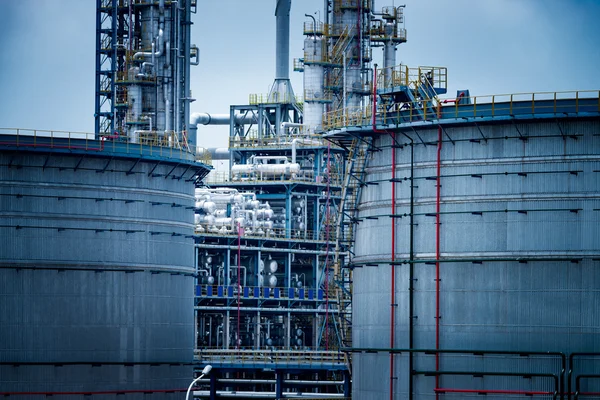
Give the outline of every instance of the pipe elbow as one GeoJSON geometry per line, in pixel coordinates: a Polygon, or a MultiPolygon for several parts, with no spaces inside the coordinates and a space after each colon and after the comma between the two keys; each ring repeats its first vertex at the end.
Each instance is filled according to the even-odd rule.
{"type": "Polygon", "coordinates": [[[192,113],[191,117],[190,118],[190,127],[197,128],[197,124],[205,125],[209,124],[211,119],[210,115],[206,113],[192,113]]]}

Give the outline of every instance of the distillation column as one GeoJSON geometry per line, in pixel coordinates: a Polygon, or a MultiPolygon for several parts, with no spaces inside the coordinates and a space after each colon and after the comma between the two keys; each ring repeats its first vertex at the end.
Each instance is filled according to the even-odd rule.
{"type": "MultiPolygon", "coordinates": [[[[186,130],[189,117],[189,72],[192,56],[197,61],[198,49],[190,45],[190,22],[192,1],[188,0],[176,2],[155,1],[141,2],[113,0],[112,4],[99,3],[97,23],[96,108],[96,135],[118,140],[140,143],[188,147],[186,130]]],[[[195,138],[188,138],[191,143],[195,142],[195,138]]]]}
{"type": "Polygon", "coordinates": [[[309,133],[314,133],[322,130],[322,118],[324,110],[324,104],[329,101],[324,92],[324,73],[326,58],[326,41],[322,38],[323,30],[323,25],[310,15],[306,14],[306,16],[312,18],[313,22],[305,23],[305,32],[310,31],[304,42],[304,71],[303,75],[304,93],[304,98],[303,121],[306,128],[309,133]]]}

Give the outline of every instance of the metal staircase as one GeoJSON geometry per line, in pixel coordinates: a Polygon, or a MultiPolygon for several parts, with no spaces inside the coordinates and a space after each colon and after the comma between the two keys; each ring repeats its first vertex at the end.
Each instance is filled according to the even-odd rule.
{"type": "Polygon", "coordinates": [[[331,98],[335,92],[341,90],[343,73],[343,67],[344,55],[352,39],[350,27],[346,26],[340,34],[332,48],[330,60],[328,60],[329,68],[327,68],[327,73],[325,83],[326,94],[331,98]]]}
{"type": "Polygon", "coordinates": [[[413,101],[422,103],[419,110],[423,119],[431,119],[437,117],[437,108],[440,103],[439,99],[437,96],[436,90],[433,85],[433,80],[425,76],[420,76],[419,79],[410,83],[410,87],[413,93],[413,101]]]}
{"type": "MultiPolygon", "coordinates": [[[[342,253],[346,254],[345,264],[351,257],[355,237],[356,227],[358,220],[358,206],[362,189],[364,186],[365,168],[372,141],[371,137],[362,139],[355,139],[348,143],[349,150],[346,165],[340,205],[340,214],[338,218],[336,229],[336,245],[334,255],[334,294],[339,308],[338,321],[338,330],[342,347],[352,347],[352,269],[342,267],[342,253]]],[[[348,358],[348,366],[351,367],[351,362],[348,358]]]]}

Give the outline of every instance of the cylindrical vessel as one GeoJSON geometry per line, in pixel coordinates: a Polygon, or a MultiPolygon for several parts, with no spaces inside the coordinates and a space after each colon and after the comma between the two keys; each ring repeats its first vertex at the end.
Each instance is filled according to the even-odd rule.
{"type": "Polygon", "coordinates": [[[392,75],[393,77],[392,69],[396,64],[396,44],[393,40],[395,31],[395,24],[391,22],[386,22],[384,29],[385,39],[383,51],[384,51],[383,66],[383,87],[387,88],[392,87],[392,75]]]}
{"type": "MultiPolygon", "coordinates": [[[[508,122],[489,125],[418,129],[418,136],[410,128],[404,132],[414,141],[412,158],[410,140],[401,133],[396,133],[396,193],[392,194],[392,151],[390,134],[376,136],[373,146],[383,150],[373,154],[364,181],[379,183],[364,187],[359,209],[361,223],[357,227],[354,264],[364,266],[353,271],[353,347],[410,348],[410,331],[413,331],[413,349],[454,349],[557,352],[566,353],[599,351],[600,319],[598,285],[600,281],[600,141],[598,120],[571,119],[564,121],[508,122]],[[438,137],[444,138],[438,160],[438,137]],[[392,251],[395,256],[394,267],[390,265],[392,251]],[[411,203],[414,209],[411,228],[411,203]],[[409,254],[412,242],[415,254],[409,254]],[[439,250],[439,262],[436,266],[436,254],[439,250]],[[411,199],[411,177],[414,187],[411,199]]],[[[439,370],[447,370],[561,373],[560,360],[537,357],[497,356],[488,364],[489,356],[468,354],[460,357],[442,354],[439,358],[439,370]]],[[[389,397],[390,353],[356,354],[353,360],[353,396],[363,399],[380,399],[389,397]],[[387,377],[385,383],[375,377],[387,377]]],[[[438,387],[457,389],[553,391],[552,380],[501,378],[477,379],[444,375],[438,387]]],[[[394,398],[407,398],[411,370],[435,370],[435,356],[416,353],[412,367],[405,353],[394,357],[394,398]]],[[[435,378],[414,374],[413,379],[415,399],[434,398],[435,378]]],[[[596,383],[588,382],[588,391],[598,391],[596,383]]],[[[598,363],[585,373],[599,373],[598,363]]],[[[462,399],[465,393],[444,395],[462,399]]]]}
{"type": "Polygon", "coordinates": [[[324,55],[325,48],[324,47],[325,42],[318,35],[311,35],[306,38],[304,42],[304,73],[303,77],[304,89],[304,103],[303,124],[307,127],[308,133],[312,133],[322,130],[322,120],[324,108],[324,103],[326,100],[324,90],[324,64],[325,60],[324,55]]]}
{"type": "MultiPolygon", "coordinates": [[[[181,398],[181,393],[164,391],[185,388],[191,380],[194,337],[193,298],[194,273],[193,244],[193,222],[194,188],[190,178],[199,167],[192,161],[143,159],[122,157],[103,157],[99,152],[55,151],[44,153],[22,149],[18,151],[0,151],[0,319],[0,391],[9,393],[72,394],[76,392],[121,394],[123,399],[138,398],[144,391],[157,393],[160,398],[181,398]],[[183,179],[165,179],[166,174],[181,175],[183,179]]],[[[84,398],[82,394],[67,397],[84,398]]]]}

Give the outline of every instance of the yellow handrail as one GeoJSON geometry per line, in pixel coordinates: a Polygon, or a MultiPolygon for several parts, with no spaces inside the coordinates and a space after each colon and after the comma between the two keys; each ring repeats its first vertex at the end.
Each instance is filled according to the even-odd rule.
{"type": "MultiPolygon", "coordinates": [[[[513,116],[516,112],[539,113],[563,113],[559,109],[561,100],[572,100],[575,114],[582,110],[582,100],[593,100],[592,104],[586,103],[587,110],[591,110],[597,103],[597,112],[600,112],[600,90],[586,90],[584,91],[541,92],[485,95],[465,97],[460,97],[460,102],[455,98],[442,98],[435,100],[441,104],[454,104],[454,113],[446,116],[452,118],[482,116],[482,105],[490,104],[490,116],[509,115],[513,116]],[[544,100],[548,104],[543,104],[544,100]]],[[[372,104],[361,108],[353,108],[339,109],[325,114],[323,118],[323,130],[330,130],[353,126],[367,126],[372,124],[372,104]]],[[[403,109],[389,107],[388,103],[385,108],[378,104],[377,115],[384,120],[388,117],[397,116],[401,111],[405,122],[436,119],[436,115],[427,110],[432,106],[431,101],[426,99],[416,102],[408,102],[399,104],[403,109]],[[415,110],[421,110],[420,114],[415,110]]],[[[441,75],[439,79],[445,79],[441,75]]],[[[403,74],[401,79],[405,79],[403,74]]]]}

